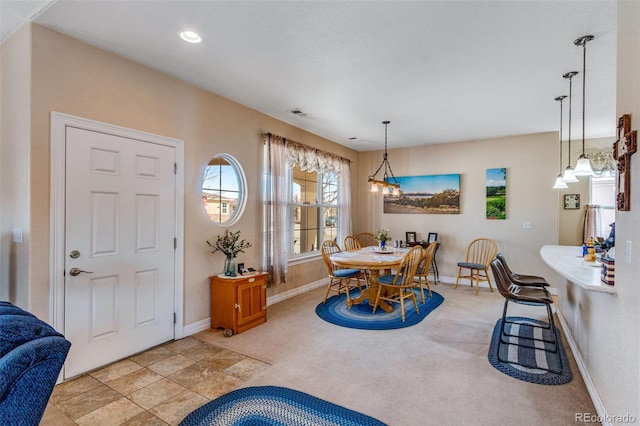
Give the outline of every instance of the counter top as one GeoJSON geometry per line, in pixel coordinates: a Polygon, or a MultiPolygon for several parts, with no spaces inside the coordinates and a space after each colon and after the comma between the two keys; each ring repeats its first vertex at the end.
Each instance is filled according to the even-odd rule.
{"type": "Polygon", "coordinates": [[[551,268],[568,280],[585,289],[591,291],[615,294],[616,291],[614,287],[601,283],[601,266],[600,262],[584,262],[582,255],[582,246],[576,246],[546,245],[541,248],[540,253],[542,260],[551,268]]]}

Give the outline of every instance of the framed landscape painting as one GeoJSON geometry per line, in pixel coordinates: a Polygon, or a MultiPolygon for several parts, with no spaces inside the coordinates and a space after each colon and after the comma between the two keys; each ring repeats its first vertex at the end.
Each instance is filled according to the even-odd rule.
{"type": "Polygon", "coordinates": [[[506,219],[506,168],[495,168],[486,170],[486,219],[497,219],[499,220],[506,219]]]}
{"type": "Polygon", "coordinates": [[[460,174],[445,174],[443,175],[431,175],[400,177],[396,178],[400,186],[400,196],[384,195],[384,213],[424,214],[460,214],[460,174]]]}

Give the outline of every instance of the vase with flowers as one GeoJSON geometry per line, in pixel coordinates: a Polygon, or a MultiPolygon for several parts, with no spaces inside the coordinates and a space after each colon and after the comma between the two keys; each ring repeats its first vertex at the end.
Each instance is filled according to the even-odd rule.
{"type": "Polygon", "coordinates": [[[212,254],[219,251],[226,255],[224,266],[224,276],[234,277],[236,276],[235,263],[235,259],[238,253],[244,253],[244,249],[252,247],[245,239],[240,240],[240,231],[232,232],[226,229],[224,236],[218,235],[214,243],[207,240],[208,245],[213,248],[212,254]]]}
{"type": "Polygon", "coordinates": [[[379,229],[376,234],[375,238],[379,243],[379,249],[381,250],[385,250],[386,248],[386,242],[391,240],[390,233],[388,229],[379,229]]]}

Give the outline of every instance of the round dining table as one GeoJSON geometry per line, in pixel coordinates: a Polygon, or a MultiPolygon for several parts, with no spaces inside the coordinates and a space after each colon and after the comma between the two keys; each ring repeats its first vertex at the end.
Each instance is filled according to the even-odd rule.
{"type": "MultiPolygon", "coordinates": [[[[332,254],[330,257],[331,262],[337,266],[346,268],[366,270],[370,270],[369,281],[369,286],[365,289],[355,298],[347,300],[347,305],[350,306],[361,303],[365,300],[368,300],[369,305],[374,306],[379,286],[378,281],[381,271],[386,274],[391,273],[391,269],[399,266],[409,250],[405,248],[393,248],[381,250],[376,246],[362,248],[354,251],[345,251],[332,254]]],[[[392,306],[381,300],[377,305],[386,312],[393,312],[392,306]]]]}

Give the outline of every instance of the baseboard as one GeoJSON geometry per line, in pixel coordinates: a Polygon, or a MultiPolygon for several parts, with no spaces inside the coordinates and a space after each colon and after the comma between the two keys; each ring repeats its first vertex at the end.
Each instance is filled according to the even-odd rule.
{"type": "Polygon", "coordinates": [[[327,285],[327,279],[325,278],[323,279],[309,283],[300,287],[281,293],[275,295],[267,298],[267,306],[269,306],[291,298],[310,291],[319,287],[327,285]]]}
{"type": "MultiPolygon", "coordinates": [[[[310,291],[322,286],[327,285],[327,279],[322,279],[305,285],[267,298],[267,306],[272,305],[310,291]]],[[[211,322],[209,317],[205,319],[185,326],[182,331],[183,332],[182,336],[186,337],[209,329],[211,322]]]]}
{"type": "Polygon", "coordinates": [[[183,328],[183,338],[197,333],[209,329],[211,325],[211,321],[209,317],[205,319],[188,325],[183,328]]]}
{"type": "Polygon", "coordinates": [[[603,419],[602,426],[612,426],[612,423],[605,420],[609,419],[606,409],[592,380],[571,333],[567,323],[559,310],[555,309],[566,339],[579,369],[584,382],[598,415],[599,419],[603,419]]]}

